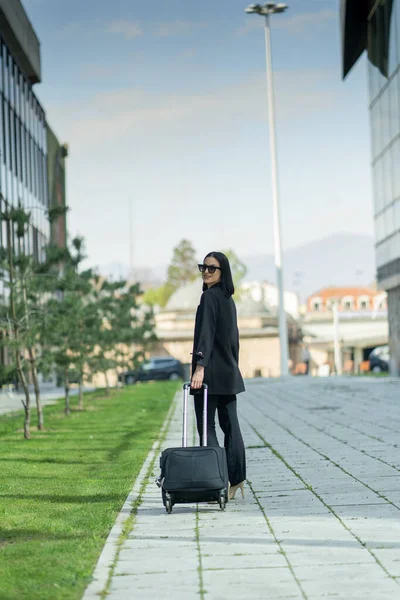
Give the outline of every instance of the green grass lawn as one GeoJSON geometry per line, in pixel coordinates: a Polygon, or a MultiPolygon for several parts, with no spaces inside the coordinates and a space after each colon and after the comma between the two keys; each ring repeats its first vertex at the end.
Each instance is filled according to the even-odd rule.
{"type": "Polygon", "coordinates": [[[33,431],[31,440],[23,440],[21,413],[0,417],[0,600],[39,600],[80,599],[88,583],[107,536],[153,443],[157,437],[177,388],[176,382],[162,382],[128,387],[116,392],[107,399],[98,392],[85,395],[86,410],[81,412],[74,410],[69,418],[63,415],[63,402],[45,408],[45,432],[33,431]]]}

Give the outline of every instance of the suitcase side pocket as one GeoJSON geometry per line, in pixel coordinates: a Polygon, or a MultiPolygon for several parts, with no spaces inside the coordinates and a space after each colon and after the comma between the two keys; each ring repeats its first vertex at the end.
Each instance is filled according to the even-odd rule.
{"type": "Polygon", "coordinates": [[[164,478],[163,486],[167,491],[184,490],[212,490],[219,489],[225,486],[223,472],[222,474],[216,448],[208,447],[197,447],[191,448],[175,449],[167,454],[165,458],[163,472],[164,478]]]}

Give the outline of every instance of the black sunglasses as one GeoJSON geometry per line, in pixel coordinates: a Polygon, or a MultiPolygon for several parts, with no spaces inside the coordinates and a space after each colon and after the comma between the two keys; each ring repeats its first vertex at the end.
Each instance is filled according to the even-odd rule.
{"type": "Polygon", "coordinates": [[[207,269],[210,274],[214,274],[217,269],[219,270],[223,270],[221,268],[215,265],[212,265],[198,264],[198,268],[201,273],[205,273],[207,269]]]}

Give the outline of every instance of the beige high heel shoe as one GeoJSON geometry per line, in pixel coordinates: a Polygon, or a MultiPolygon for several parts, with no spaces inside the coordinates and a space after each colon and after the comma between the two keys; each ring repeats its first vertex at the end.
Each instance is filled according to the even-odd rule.
{"type": "Polygon", "coordinates": [[[229,500],[231,500],[235,497],[236,491],[240,488],[243,500],[244,498],[244,484],[245,482],[244,481],[234,486],[230,486],[229,489],[229,500]]]}

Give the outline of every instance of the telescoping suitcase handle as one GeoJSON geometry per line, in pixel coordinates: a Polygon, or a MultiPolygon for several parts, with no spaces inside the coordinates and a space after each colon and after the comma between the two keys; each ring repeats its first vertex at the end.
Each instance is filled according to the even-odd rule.
{"type": "MultiPolygon", "coordinates": [[[[182,446],[187,448],[187,438],[188,416],[188,399],[189,391],[191,387],[191,383],[189,382],[184,384],[183,389],[184,393],[183,410],[183,425],[182,446]]],[[[204,391],[203,414],[203,446],[207,446],[207,416],[208,394],[208,388],[207,384],[203,384],[202,387],[204,391]]]]}

